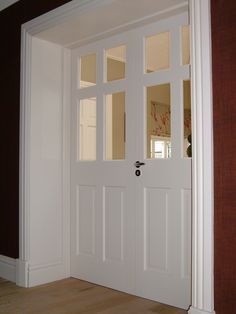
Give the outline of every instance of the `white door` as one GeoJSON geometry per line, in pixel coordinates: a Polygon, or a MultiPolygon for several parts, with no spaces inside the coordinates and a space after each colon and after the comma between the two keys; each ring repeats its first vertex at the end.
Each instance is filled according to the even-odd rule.
{"type": "Polygon", "coordinates": [[[191,182],[191,158],[187,157],[186,150],[189,145],[187,138],[191,133],[191,108],[189,74],[188,23],[186,12],[176,16],[121,34],[72,50],[72,92],[71,155],[71,270],[72,276],[168,304],[184,308],[188,307],[190,303],[191,182]]]}

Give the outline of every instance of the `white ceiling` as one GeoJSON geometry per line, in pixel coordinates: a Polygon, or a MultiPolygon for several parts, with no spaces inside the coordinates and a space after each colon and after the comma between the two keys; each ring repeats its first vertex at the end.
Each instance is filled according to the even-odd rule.
{"type": "Polygon", "coordinates": [[[11,5],[14,4],[14,3],[20,1],[18,0],[0,0],[0,11],[1,11],[11,5]]]}
{"type": "MultiPolygon", "coordinates": [[[[91,8],[79,15],[73,14],[75,15],[69,17],[61,24],[51,28],[38,34],[37,37],[53,42],[57,43],[63,46],[70,46],[76,43],[77,45],[84,44],[86,40],[100,36],[109,30],[109,31],[116,30],[124,26],[128,27],[129,24],[143,20],[148,17],[155,16],[160,13],[167,13],[168,9],[174,7],[181,9],[188,1],[184,0],[109,0],[107,1],[101,1],[99,5],[91,8]]],[[[99,1],[97,1],[98,5],[99,1]]]]}

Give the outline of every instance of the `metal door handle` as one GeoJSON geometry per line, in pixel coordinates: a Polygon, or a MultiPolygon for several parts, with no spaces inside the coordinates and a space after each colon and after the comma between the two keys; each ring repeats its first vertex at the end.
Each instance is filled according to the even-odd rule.
{"type": "Polygon", "coordinates": [[[145,165],[145,163],[144,162],[136,161],[134,164],[135,167],[138,168],[145,165]]]}

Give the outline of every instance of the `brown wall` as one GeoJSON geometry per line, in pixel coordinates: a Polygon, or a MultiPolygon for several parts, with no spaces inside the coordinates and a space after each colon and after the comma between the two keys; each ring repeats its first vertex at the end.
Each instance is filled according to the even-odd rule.
{"type": "MultiPolygon", "coordinates": [[[[236,68],[235,64],[236,48],[236,0],[212,0],[212,33],[213,55],[213,88],[214,110],[214,140],[215,194],[215,306],[217,314],[227,314],[236,313],[236,263],[235,259],[236,251],[236,118],[236,68]]],[[[0,253],[14,258],[18,257],[18,232],[19,208],[18,177],[19,164],[18,160],[19,152],[19,93],[20,71],[20,28],[21,24],[37,16],[69,1],[65,0],[22,0],[12,6],[0,12],[0,36],[1,40],[0,53],[0,60],[1,64],[0,71],[0,133],[1,137],[0,163],[1,167],[0,184],[0,208],[1,212],[0,227],[0,253]]]]}
{"type": "Polygon", "coordinates": [[[217,314],[227,314],[236,313],[236,61],[236,0],[212,0],[212,39],[213,61],[213,81],[214,125],[214,153],[215,197],[215,308],[217,314]]]}

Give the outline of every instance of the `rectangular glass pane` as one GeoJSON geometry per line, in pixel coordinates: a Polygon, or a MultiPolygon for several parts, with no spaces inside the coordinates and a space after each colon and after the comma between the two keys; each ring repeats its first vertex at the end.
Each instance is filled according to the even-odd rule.
{"type": "Polygon", "coordinates": [[[126,136],[125,132],[126,128],[125,123],[126,123],[125,118],[125,92],[115,93],[106,95],[105,111],[106,121],[105,128],[106,126],[105,133],[106,148],[105,155],[105,160],[118,160],[125,159],[125,136],[126,136]]]}
{"type": "Polygon", "coordinates": [[[190,64],[190,38],[189,29],[189,25],[186,25],[182,26],[182,65],[185,65],[190,64]]]}
{"type": "Polygon", "coordinates": [[[153,158],[151,159],[162,158],[171,158],[171,106],[170,87],[170,83],[146,87],[147,107],[147,158],[153,158]]]}
{"type": "Polygon", "coordinates": [[[79,149],[79,160],[96,160],[96,98],[87,98],[89,99],[84,99],[80,101],[79,112],[79,141],[78,145],[79,149]]]}
{"type": "Polygon", "coordinates": [[[91,55],[82,56],[80,59],[80,88],[89,87],[95,85],[96,85],[96,54],[89,54],[91,55]]]}
{"type": "Polygon", "coordinates": [[[190,80],[185,80],[187,81],[183,81],[183,90],[184,110],[184,157],[192,157],[191,137],[192,130],[191,127],[191,93],[190,80]]]}
{"type": "Polygon", "coordinates": [[[117,47],[111,48],[106,50],[106,67],[107,71],[106,75],[106,81],[111,81],[123,79],[125,78],[125,74],[126,56],[126,46],[122,45],[117,47]]]}
{"type": "Polygon", "coordinates": [[[146,38],[146,67],[145,72],[147,73],[154,72],[169,68],[170,66],[170,33],[168,32],[164,32],[153,36],[147,37],[146,38]]]}

